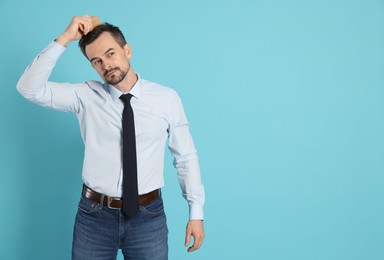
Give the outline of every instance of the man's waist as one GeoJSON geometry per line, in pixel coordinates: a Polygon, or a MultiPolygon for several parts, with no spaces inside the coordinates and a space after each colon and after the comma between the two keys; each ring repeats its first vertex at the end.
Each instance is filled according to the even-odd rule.
{"type": "MultiPolygon", "coordinates": [[[[93,190],[85,185],[83,185],[83,189],[82,194],[87,198],[97,203],[103,204],[105,206],[109,208],[119,209],[123,207],[123,199],[118,197],[111,197],[101,193],[99,193],[93,190]]],[[[145,206],[152,202],[158,198],[161,197],[161,189],[157,189],[145,194],[139,195],[139,205],[141,206],[145,206]]]]}

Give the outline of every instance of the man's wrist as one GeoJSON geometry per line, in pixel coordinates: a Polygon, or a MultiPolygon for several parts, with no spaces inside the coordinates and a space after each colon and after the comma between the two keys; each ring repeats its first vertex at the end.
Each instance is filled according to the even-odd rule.
{"type": "Polygon", "coordinates": [[[64,47],[65,47],[69,46],[67,45],[72,41],[68,39],[64,33],[62,34],[55,40],[56,42],[64,47]]]}

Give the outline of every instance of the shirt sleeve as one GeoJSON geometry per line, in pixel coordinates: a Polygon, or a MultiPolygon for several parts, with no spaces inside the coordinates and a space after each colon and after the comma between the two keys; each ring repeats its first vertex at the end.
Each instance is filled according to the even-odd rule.
{"type": "Polygon", "coordinates": [[[53,41],[52,41],[28,66],[19,80],[17,84],[17,90],[28,100],[39,105],[52,108],[58,110],[69,112],[78,113],[80,108],[80,102],[74,84],[49,82],[48,80],[56,63],[64,52],[66,48],[53,41]]]}
{"type": "Polygon", "coordinates": [[[204,209],[203,211],[205,197],[204,188],[202,183],[197,153],[189,129],[189,125],[180,99],[176,92],[172,98],[170,110],[171,118],[171,122],[169,132],[169,137],[168,146],[174,158],[174,165],[177,170],[179,183],[181,187],[184,198],[188,201],[189,207],[189,214],[190,220],[204,220],[204,209]]]}

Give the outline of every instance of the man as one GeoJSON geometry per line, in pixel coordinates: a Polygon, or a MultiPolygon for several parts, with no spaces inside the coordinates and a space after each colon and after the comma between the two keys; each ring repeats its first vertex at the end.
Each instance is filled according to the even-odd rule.
{"type": "Polygon", "coordinates": [[[174,90],[143,79],[133,71],[130,62],[132,51],[118,27],[105,23],[92,28],[91,16],[86,15],[73,18],[65,31],[36,57],[26,70],[18,82],[17,89],[25,98],[37,104],[59,110],[71,112],[77,116],[85,148],[82,176],[84,183],[81,199],[75,221],[72,254],[72,259],[115,259],[119,248],[126,259],[168,259],[168,232],[160,190],[163,185],[164,150],[167,139],[169,148],[174,157],[174,165],[177,169],[179,182],[189,206],[190,214],[186,230],[185,245],[189,246],[193,236],[193,244],[188,249],[188,253],[200,248],[204,237],[203,220],[204,188],[201,181],[197,155],[179,96],[174,90]],[[79,39],[79,47],[105,83],[90,81],[80,84],[58,83],[47,81],[57,61],[64,51],[67,45],[79,39]]]}

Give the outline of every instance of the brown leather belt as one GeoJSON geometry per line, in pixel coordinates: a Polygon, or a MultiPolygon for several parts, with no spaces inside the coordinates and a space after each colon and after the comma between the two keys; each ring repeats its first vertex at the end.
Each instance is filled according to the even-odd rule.
{"type": "MultiPolygon", "coordinates": [[[[123,205],[123,201],[122,198],[110,197],[107,196],[94,191],[88,187],[84,185],[83,188],[82,194],[87,198],[97,203],[101,203],[101,201],[103,201],[103,205],[109,208],[116,209],[121,209],[123,205]]],[[[152,202],[158,198],[161,197],[161,191],[162,190],[158,189],[153,191],[146,194],[140,195],[139,196],[139,205],[141,206],[145,206],[152,202]]]]}

